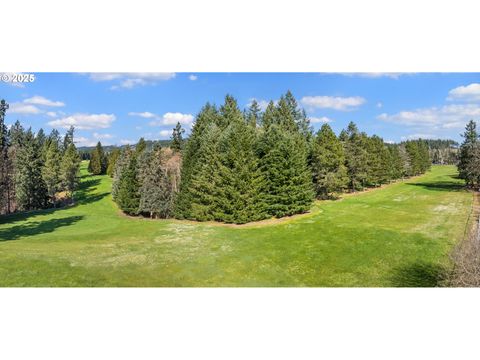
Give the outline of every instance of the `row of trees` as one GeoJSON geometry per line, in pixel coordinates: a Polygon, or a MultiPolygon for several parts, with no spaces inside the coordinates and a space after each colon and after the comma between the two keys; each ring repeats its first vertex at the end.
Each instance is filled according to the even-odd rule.
{"type": "Polygon", "coordinates": [[[477,129],[477,124],[472,119],[466,126],[463,136],[464,140],[460,148],[458,168],[460,178],[464,179],[468,187],[476,188],[480,188],[480,146],[479,135],[477,129]]]}
{"type": "Polygon", "coordinates": [[[233,223],[243,223],[273,217],[281,217],[308,211],[315,198],[332,198],[345,191],[358,191],[368,187],[378,186],[400,178],[421,174],[430,168],[429,146],[424,140],[407,141],[400,144],[387,144],[379,137],[360,132],[353,122],[337,136],[328,124],[324,124],[315,135],[304,110],[299,107],[291,92],[287,92],[277,103],[270,102],[264,112],[254,100],[248,110],[242,112],[233,96],[226,96],[224,104],[218,108],[207,103],[198,114],[190,136],[184,147],[181,138],[182,130],[178,123],[173,133],[172,145],[174,153],[182,153],[181,177],[177,168],[173,172],[168,170],[164,151],[158,146],[151,151],[145,150],[141,140],[135,149],[126,148],[116,157],[113,175],[113,197],[123,211],[132,215],[144,214],[153,217],[167,217],[174,216],[180,219],[209,220],[233,223]]]}
{"type": "Polygon", "coordinates": [[[2,99],[0,105],[0,213],[4,214],[13,212],[17,210],[32,210],[58,206],[59,198],[73,201],[73,193],[78,184],[78,178],[80,159],[73,141],[74,131],[73,127],[61,138],[57,130],[53,130],[47,137],[41,128],[36,134],[30,128],[25,130],[18,120],[9,130],[5,125],[4,118],[9,105],[2,99]]]}

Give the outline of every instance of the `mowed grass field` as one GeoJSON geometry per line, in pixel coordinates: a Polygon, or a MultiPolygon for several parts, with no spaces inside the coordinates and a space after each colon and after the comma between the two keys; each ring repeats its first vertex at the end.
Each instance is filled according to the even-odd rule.
{"type": "Polygon", "coordinates": [[[425,175],[369,192],[345,196],[342,200],[317,202],[311,213],[283,220],[243,226],[234,226],[166,220],[152,220],[126,217],[120,213],[110,196],[111,179],[106,176],[89,176],[83,162],[81,190],[77,193],[77,204],[73,207],[0,217],[0,286],[121,286],[342,286],[436,286],[442,278],[443,271],[450,266],[449,254],[454,244],[462,238],[472,203],[472,194],[464,190],[453,166],[435,166],[425,175]]]}

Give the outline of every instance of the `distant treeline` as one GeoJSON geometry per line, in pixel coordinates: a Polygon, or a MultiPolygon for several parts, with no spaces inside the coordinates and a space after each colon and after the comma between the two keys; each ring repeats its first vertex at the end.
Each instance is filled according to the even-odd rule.
{"type": "Polygon", "coordinates": [[[424,140],[427,144],[429,148],[430,154],[431,159],[433,164],[446,165],[453,165],[458,163],[458,159],[459,153],[458,143],[452,140],[434,139],[427,139],[429,140],[424,140]]]}
{"type": "Polygon", "coordinates": [[[344,191],[358,191],[368,187],[374,187],[402,178],[424,173],[431,165],[428,142],[423,140],[406,141],[400,144],[387,144],[379,137],[360,132],[353,122],[337,136],[328,124],[324,124],[315,135],[304,110],[300,108],[292,94],[288,92],[275,104],[272,100],[263,112],[254,100],[248,110],[242,112],[233,97],[226,96],[224,104],[218,108],[207,103],[197,116],[191,134],[185,144],[178,142],[179,123],[173,137],[174,153],[182,153],[180,176],[166,166],[166,157],[159,144],[149,150],[142,146],[134,148],[126,147],[118,153],[113,172],[113,197],[123,211],[131,215],[147,215],[153,217],[172,217],[204,221],[210,220],[231,223],[242,223],[274,217],[282,217],[308,211],[314,199],[334,198],[344,191]]]}
{"type": "MultiPolygon", "coordinates": [[[[88,147],[83,145],[82,147],[78,147],[78,151],[80,155],[82,160],[90,160],[91,154],[97,148],[93,146],[88,147]]],[[[159,140],[155,141],[149,140],[144,140],[146,145],[146,150],[152,150],[156,142],[163,147],[170,147],[171,143],[171,140],[159,140]]],[[[119,145],[121,146],[113,145],[106,145],[108,146],[103,146],[103,150],[107,156],[111,153],[115,151],[119,151],[124,148],[131,146],[127,145],[119,145]]]]}
{"type": "Polygon", "coordinates": [[[30,128],[25,130],[18,120],[9,130],[5,125],[4,118],[9,105],[2,99],[0,105],[0,214],[5,214],[17,211],[32,210],[55,207],[62,203],[72,202],[74,192],[78,184],[80,158],[74,143],[74,131],[73,127],[69,129],[63,139],[55,129],[47,136],[41,128],[36,134],[30,128]]]}

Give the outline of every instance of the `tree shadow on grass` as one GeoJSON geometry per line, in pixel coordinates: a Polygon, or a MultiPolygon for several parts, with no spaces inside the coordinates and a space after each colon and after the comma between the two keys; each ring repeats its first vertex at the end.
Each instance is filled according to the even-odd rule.
{"type": "Polygon", "coordinates": [[[402,266],[394,269],[393,273],[390,280],[393,287],[440,287],[447,277],[447,269],[441,265],[421,262],[417,262],[402,266]]]}
{"type": "Polygon", "coordinates": [[[25,224],[13,226],[5,229],[0,229],[0,242],[7,241],[16,240],[22,237],[37,235],[46,233],[50,233],[61,227],[69,226],[83,219],[83,216],[72,216],[68,217],[41,221],[30,222],[25,224]]]}
{"type": "Polygon", "coordinates": [[[0,224],[9,224],[27,220],[31,217],[38,215],[49,215],[61,210],[68,209],[74,206],[82,204],[90,204],[98,201],[109,195],[109,192],[105,192],[97,194],[93,194],[96,190],[101,181],[99,178],[91,178],[91,175],[82,175],[78,190],[74,194],[75,203],[72,205],[68,205],[60,207],[37,210],[24,212],[20,212],[7,215],[0,216],[0,224]]]}
{"type": "Polygon", "coordinates": [[[429,190],[437,191],[441,191],[458,192],[464,190],[465,190],[465,186],[463,184],[456,182],[450,181],[448,181],[443,182],[432,182],[410,183],[405,183],[408,185],[413,186],[417,186],[422,187],[429,190]]]}

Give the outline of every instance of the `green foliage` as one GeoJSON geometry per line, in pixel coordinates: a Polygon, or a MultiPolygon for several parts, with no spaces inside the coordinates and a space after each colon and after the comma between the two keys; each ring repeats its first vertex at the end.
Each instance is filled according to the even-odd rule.
{"type": "MultiPolygon", "coordinates": [[[[208,128],[218,123],[219,114],[217,108],[207,103],[201,110],[197,116],[190,136],[185,145],[182,162],[180,188],[175,201],[175,216],[181,219],[188,218],[197,218],[192,216],[192,203],[195,196],[192,184],[194,176],[198,177],[198,173],[203,167],[207,166],[204,153],[208,144],[205,144],[207,138],[211,137],[205,135],[208,128]]],[[[216,142],[216,138],[211,140],[216,142]]],[[[213,162],[212,158],[209,162],[213,162]]]]}
{"type": "Polygon", "coordinates": [[[106,173],[107,165],[107,160],[101,144],[101,142],[98,142],[95,149],[92,151],[91,158],[89,164],[88,171],[93,174],[96,175],[104,174],[106,173]]]}
{"type": "Polygon", "coordinates": [[[180,122],[177,122],[172,134],[172,139],[170,147],[173,151],[180,152],[183,148],[183,142],[184,142],[183,138],[183,134],[185,131],[181,126],[180,122]]]}
{"type": "Polygon", "coordinates": [[[350,122],[346,130],[342,132],[340,138],[343,140],[345,149],[347,173],[349,177],[349,186],[352,191],[361,190],[365,187],[368,174],[368,158],[367,145],[368,137],[364,134],[359,132],[357,126],[352,122],[350,122]]]}
{"type": "Polygon", "coordinates": [[[328,124],[324,124],[316,135],[312,150],[312,159],[313,181],[317,197],[321,199],[326,199],[332,197],[337,193],[341,192],[347,187],[348,183],[347,171],[345,164],[345,155],[343,146],[341,142],[328,124]]]}
{"type": "Polygon", "coordinates": [[[131,158],[133,155],[132,149],[128,146],[121,150],[119,157],[115,163],[115,166],[113,174],[112,192],[112,196],[115,201],[117,201],[117,197],[120,185],[121,176],[124,171],[128,166],[131,158]]]}
{"type": "Polygon", "coordinates": [[[57,192],[61,190],[61,160],[62,158],[60,150],[56,142],[51,142],[46,153],[45,158],[45,163],[42,169],[42,178],[46,185],[48,197],[55,207],[56,205],[56,196],[57,192]]]}
{"type": "Polygon", "coordinates": [[[116,163],[121,154],[121,152],[119,148],[115,148],[109,153],[108,158],[108,162],[107,160],[108,165],[107,167],[106,174],[110,176],[111,177],[113,177],[116,165],[116,163]]]}
{"type": "Polygon", "coordinates": [[[260,170],[265,180],[261,190],[263,201],[265,203],[268,214],[277,217],[287,216],[307,211],[310,207],[313,200],[313,192],[311,179],[312,175],[307,166],[305,149],[301,146],[303,141],[302,137],[297,133],[292,133],[285,131],[278,124],[272,124],[263,135],[261,139],[261,147],[260,170]]]}
{"type": "Polygon", "coordinates": [[[33,132],[29,129],[23,138],[23,146],[20,147],[16,155],[15,187],[17,206],[20,210],[33,210],[42,208],[46,206],[47,194],[47,189],[44,181],[42,177],[42,171],[43,163],[39,146],[35,139],[33,132]]]}
{"type": "Polygon", "coordinates": [[[82,165],[82,190],[76,198],[76,206],[52,212],[19,213],[0,217],[0,286],[87,287],[177,287],[181,286],[230,287],[294,286],[305,287],[364,286],[368,287],[415,286],[434,286],[430,276],[423,277],[425,264],[438,268],[452,266],[448,255],[463,235],[473,198],[471,193],[462,189],[463,181],[457,178],[455,166],[435,166],[427,174],[374,191],[346,197],[340,201],[324,201],[314,204],[310,213],[297,217],[238,227],[205,225],[175,220],[147,221],[120,215],[108,195],[113,180],[107,176],[93,176],[87,173],[85,161],[82,165]]]}
{"type": "Polygon", "coordinates": [[[166,171],[161,147],[158,145],[151,152],[147,154],[144,162],[141,166],[142,177],[140,189],[140,195],[139,212],[148,214],[152,218],[167,218],[171,216],[173,209],[174,194],[171,181],[166,171]]]}
{"type": "Polygon", "coordinates": [[[479,135],[477,131],[476,124],[472,119],[466,126],[463,136],[464,140],[460,148],[459,163],[458,165],[459,177],[465,180],[468,186],[478,186],[480,183],[480,150],[479,135]]]}
{"type": "Polygon", "coordinates": [[[135,154],[129,158],[128,166],[122,171],[120,178],[118,192],[116,196],[116,201],[119,206],[124,213],[131,215],[138,215],[139,211],[140,199],[140,185],[138,179],[137,154],[135,154]]]}
{"type": "Polygon", "coordinates": [[[67,149],[66,149],[62,158],[61,169],[61,177],[63,188],[67,193],[71,200],[74,201],[73,195],[75,190],[78,186],[79,180],[79,176],[80,158],[76,148],[72,140],[67,149]]]}

